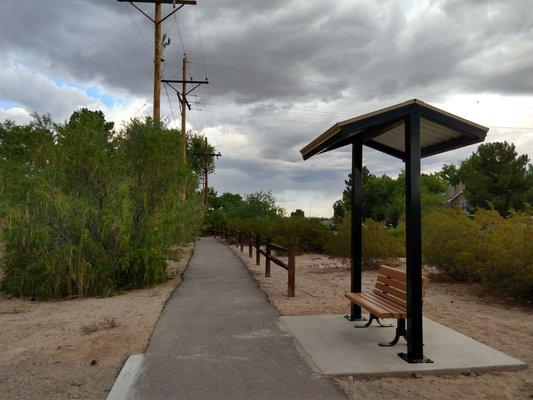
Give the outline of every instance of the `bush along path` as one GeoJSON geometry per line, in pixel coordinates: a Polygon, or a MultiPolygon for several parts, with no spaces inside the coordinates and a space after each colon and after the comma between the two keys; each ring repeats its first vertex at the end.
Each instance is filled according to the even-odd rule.
{"type": "Polygon", "coordinates": [[[312,371],[297,351],[292,338],[278,326],[278,313],[257,285],[240,259],[227,247],[214,238],[203,238],[198,241],[183,281],[170,298],[159,320],[137,377],[129,393],[129,399],[212,399],[301,400],[345,399],[345,395],[331,380],[312,371]]]}

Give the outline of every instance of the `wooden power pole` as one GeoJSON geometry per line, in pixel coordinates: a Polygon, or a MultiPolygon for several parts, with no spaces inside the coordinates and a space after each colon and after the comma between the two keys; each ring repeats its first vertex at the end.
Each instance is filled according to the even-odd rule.
{"type": "Polygon", "coordinates": [[[186,164],[187,131],[186,130],[186,115],[187,107],[190,111],[191,107],[187,99],[187,95],[201,85],[209,83],[207,78],[204,80],[197,80],[187,79],[188,72],[187,61],[187,56],[184,54],[182,61],[182,80],[162,80],[160,81],[167,84],[177,93],[180,104],[181,112],[181,133],[184,145],[182,148],[181,160],[184,165],[186,164]],[[174,86],[174,84],[181,84],[181,90],[174,86]],[[195,85],[191,89],[187,89],[187,84],[195,85]]]}
{"type": "MultiPolygon", "coordinates": [[[[181,104],[181,133],[183,145],[182,148],[181,160],[184,166],[186,163],[186,150],[187,146],[186,123],[186,116],[187,108],[183,102],[181,104]]],[[[182,93],[186,93],[187,87],[186,88],[187,82],[187,58],[185,53],[182,60],[182,93]]]]}
{"type": "Polygon", "coordinates": [[[136,0],[132,1],[128,0],[117,0],[120,2],[128,2],[150,20],[154,23],[154,76],[153,99],[153,117],[154,121],[160,121],[160,105],[161,83],[161,60],[162,46],[161,27],[163,22],[179,10],[186,5],[195,5],[197,4],[196,0],[136,0]],[[150,3],[155,5],[155,10],[153,18],[134,3],[150,3]],[[164,17],[162,17],[162,4],[172,4],[174,9],[164,17]]]}
{"type": "Polygon", "coordinates": [[[217,158],[221,156],[221,152],[215,153],[209,153],[208,150],[208,143],[207,138],[205,138],[204,145],[204,152],[202,153],[196,153],[197,156],[202,156],[203,158],[203,172],[204,200],[204,205],[207,205],[208,199],[208,157],[217,157],[217,158]]]}

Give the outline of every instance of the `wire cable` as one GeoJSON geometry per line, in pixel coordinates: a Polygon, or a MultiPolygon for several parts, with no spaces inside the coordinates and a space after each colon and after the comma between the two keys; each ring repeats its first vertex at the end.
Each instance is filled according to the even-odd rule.
{"type": "Polygon", "coordinates": [[[135,19],[135,18],[130,9],[130,7],[127,7],[128,9],[129,14],[134,23],[135,26],[138,33],[141,38],[143,44],[149,56],[151,57],[151,54],[145,39],[140,28],[135,19]]]}

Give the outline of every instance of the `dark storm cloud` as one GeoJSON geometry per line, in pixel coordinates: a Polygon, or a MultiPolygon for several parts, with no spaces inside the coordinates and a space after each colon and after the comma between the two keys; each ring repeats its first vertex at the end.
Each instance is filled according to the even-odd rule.
{"type": "MultiPolygon", "coordinates": [[[[533,92],[531,50],[533,45],[525,39],[533,35],[533,7],[526,1],[473,1],[436,1],[425,17],[411,21],[399,2],[382,2],[379,7],[373,2],[340,1],[325,8],[323,2],[303,1],[205,1],[199,2],[198,8],[207,63],[347,85],[367,87],[378,95],[380,91],[427,90],[432,93],[469,88],[514,93],[533,92]],[[495,46],[503,46],[500,52],[509,53],[504,47],[520,41],[524,43],[512,49],[517,52],[512,59],[502,59],[491,53],[495,46]]],[[[132,19],[133,13],[149,49],[152,45],[152,25],[127,3],[119,3],[113,0],[81,1],[54,0],[45,2],[7,1],[2,2],[0,31],[3,55],[29,61],[51,73],[67,74],[77,80],[96,80],[105,85],[137,94],[149,95],[151,61],[132,19]]],[[[338,94],[339,88],[287,80],[283,81],[214,68],[210,68],[213,95],[240,95],[248,101],[318,99],[329,100],[338,94]]],[[[193,7],[188,6],[178,12],[177,19],[192,60],[201,62],[193,7]]],[[[171,33],[174,44],[168,52],[168,60],[174,62],[182,51],[174,28],[171,33]]],[[[194,73],[203,74],[203,69],[193,67],[194,73]]],[[[166,29],[174,23],[172,18],[166,23],[166,29]]],[[[151,13],[151,6],[143,5],[147,11],[151,13]]]]}

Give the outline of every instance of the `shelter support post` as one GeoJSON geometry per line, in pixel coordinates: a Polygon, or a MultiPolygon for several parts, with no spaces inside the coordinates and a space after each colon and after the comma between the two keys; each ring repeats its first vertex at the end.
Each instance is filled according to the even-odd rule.
{"type": "MultiPolygon", "coordinates": [[[[352,180],[351,203],[351,293],[360,293],[362,288],[362,277],[361,273],[362,267],[362,225],[363,221],[362,198],[362,142],[359,141],[352,144],[352,180]]],[[[351,303],[350,315],[347,315],[346,318],[351,321],[358,321],[362,320],[361,309],[358,305],[351,303]]]]}
{"type": "Polygon", "coordinates": [[[411,363],[429,362],[423,356],[423,324],[422,301],[422,263],[421,240],[421,201],[420,182],[421,160],[420,127],[420,114],[413,110],[405,117],[405,148],[406,152],[405,167],[406,191],[406,248],[407,324],[407,353],[399,353],[400,357],[411,363]]]}

